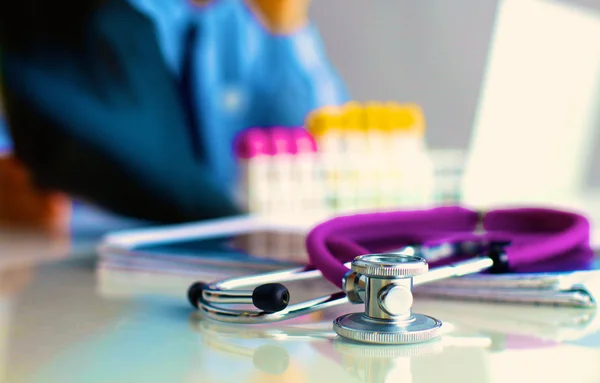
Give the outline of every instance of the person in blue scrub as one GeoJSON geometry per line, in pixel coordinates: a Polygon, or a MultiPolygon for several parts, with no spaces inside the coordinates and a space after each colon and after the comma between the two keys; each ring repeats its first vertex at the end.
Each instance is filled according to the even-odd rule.
{"type": "Polygon", "coordinates": [[[233,138],[243,129],[255,126],[299,126],[310,111],[325,105],[339,105],[349,100],[344,84],[328,60],[317,30],[307,19],[286,30],[272,29],[273,12],[267,11],[287,5],[308,7],[308,0],[217,0],[195,3],[190,0],[89,0],[76,2],[25,0],[0,5],[0,62],[8,124],[15,154],[31,172],[35,183],[41,188],[58,189],[126,216],[162,222],[178,222],[227,216],[241,213],[234,201],[237,167],[232,151],[233,138]]]}

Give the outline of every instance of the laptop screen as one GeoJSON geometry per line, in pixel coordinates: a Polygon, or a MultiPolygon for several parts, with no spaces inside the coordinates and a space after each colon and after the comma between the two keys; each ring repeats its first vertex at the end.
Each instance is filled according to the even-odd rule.
{"type": "Polygon", "coordinates": [[[542,0],[501,0],[499,5],[473,130],[462,192],[465,202],[477,206],[522,203],[552,204],[558,201],[570,200],[585,188],[596,135],[600,128],[600,11],[566,2],[542,0]]]}

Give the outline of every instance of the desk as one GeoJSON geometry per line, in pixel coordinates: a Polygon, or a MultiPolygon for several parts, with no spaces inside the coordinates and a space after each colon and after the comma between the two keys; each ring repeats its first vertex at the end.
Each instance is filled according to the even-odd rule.
{"type": "Polygon", "coordinates": [[[416,300],[414,310],[442,319],[453,329],[438,342],[408,347],[379,347],[351,344],[334,338],[330,321],[341,312],[356,311],[361,307],[342,307],[288,324],[250,327],[220,325],[199,319],[190,308],[183,288],[180,294],[106,294],[95,273],[96,257],[89,247],[82,246],[61,254],[60,247],[51,247],[52,239],[27,240],[15,237],[12,242],[22,240],[30,243],[26,251],[33,255],[27,262],[13,262],[4,269],[0,285],[0,381],[13,383],[36,382],[85,383],[108,382],[359,382],[599,382],[600,376],[600,319],[594,311],[460,302],[416,300]]]}

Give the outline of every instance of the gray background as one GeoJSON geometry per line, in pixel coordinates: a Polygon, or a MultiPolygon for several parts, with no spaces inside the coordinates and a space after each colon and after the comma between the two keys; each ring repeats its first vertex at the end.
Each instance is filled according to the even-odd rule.
{"type": "MultiPolygon", "coordinates": [[[[374,100],[410,101],[419,103],[425,111],[428,125],[427,141],[434,148],[466,148],[472,127],[484,71],[498,0],[314,0],[311,10],[313,20],[321,32],[329,56],[346,83],[353,98],[359,101],[374,100]]],[[[592,11],[600,12],[600,0],[562,0],[563,3],[586,6],[592,11]]],[[[596,154],[590,177],[591,185],[600,185],[600,155],[596,154]]]]}

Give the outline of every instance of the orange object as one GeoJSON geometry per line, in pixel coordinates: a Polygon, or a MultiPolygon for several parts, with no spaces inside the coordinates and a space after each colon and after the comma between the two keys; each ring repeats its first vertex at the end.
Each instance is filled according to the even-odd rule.
{"type": "Polygon", "coordinates": [[[61,232],[68,230],[71,216],[71,203],[67,196],[58,192],[41,190],[34,185],[26,168],[12,155],[0,156],[0,224],[4,225],[48,230],[61,232]]]}
{"type": "Polygon", "coordinates": [[[260,20],[271,33],[280,34],[287,34],[292,33],[301,28],[308,23],[309,16],[308,11],[310,0],[246,0],[249,6],[260,20]]]}

